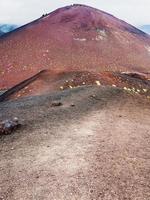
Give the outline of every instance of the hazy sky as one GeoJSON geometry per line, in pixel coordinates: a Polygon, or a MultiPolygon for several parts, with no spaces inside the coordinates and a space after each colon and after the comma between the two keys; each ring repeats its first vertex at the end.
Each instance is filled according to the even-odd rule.
{"type": "Polygon", "coordinates": [[[0,0],[0,23],[24,24],[33,20],[39,17],[44,13],[48,13],[60,7],[76,3],[84,4],[92,6],[100,9],[110,13],[121,19],[122,19],[136,26],[142,25],[145,24],[150,24],[150,0],[73,0],[64,0],[66,1],[60,0],[0,0]]]}

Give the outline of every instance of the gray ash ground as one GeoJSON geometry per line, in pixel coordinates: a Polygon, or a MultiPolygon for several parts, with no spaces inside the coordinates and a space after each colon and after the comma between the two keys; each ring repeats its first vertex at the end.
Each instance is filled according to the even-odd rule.
{"type": "Polygon", "coordinates": [[[19,100],[0,103],[0,121],[9,118],[18,117],[22,125],[20,129],[13,134],[6,136],[0,137],[0,199],[9,200],[31,200],[35,199],[42,200],[73,200],[77,199],[86,200],[126,200],[150,200],[150,175],[149,171],[150,165],[150,100],[137,94],[131,94],[117,88],[107,87],[86,86],[64,91],[53,93],[49,95],[25,98],[19,100]],[[62,102],[62,106],[52,107],[51,105],[53,101],[57,101],[62,102]]]}

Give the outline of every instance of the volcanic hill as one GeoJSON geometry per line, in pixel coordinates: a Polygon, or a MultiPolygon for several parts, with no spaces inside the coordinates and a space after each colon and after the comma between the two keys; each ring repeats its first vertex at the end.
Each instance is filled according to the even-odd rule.
{"type": "MultiPolygon", "coordinates": [[[[38,19],[11,32],[5,35],[0,38],[0,89],[7,89],[35,75],[40,71],[45,70],[44,75],[38,77],[37,84],[31,87],[37,91],[27,90],[27,96],[31,91],[31,94],[36,94],[53,89],[64,88],[63,83],[56,84],[63,75],[63,80],[67,80],[70,75],[74,77],[81,75],[84,77],[90,76],[89,80],[96,81],[100,75],[97,73],[108,72],[107,78],[112,85],[113,83],[110,73],[123,72],[144,73],[148,74],[150,71],[150,36],[125,22],[107,13],[91,7],[77,4],[61,8],[49,14],[44,15],[38,19]]],[[[86,84],[87,79],[83,79],[76,82],[82,82],[86,84]]]]}
{"type": "Polygon", "coordinates": [[[0,94],[0,140],[0,200],[31,200],[35,199],[54,200],[91,200],[95,199],[112,200],[150,200],[150,97],[150,36],[128,24],[102,11],[84,5],[74,5],[59,9],[5,35],[0,38],[0,94]],[[3,89],[8,89],[3,93],[3,89]]]}

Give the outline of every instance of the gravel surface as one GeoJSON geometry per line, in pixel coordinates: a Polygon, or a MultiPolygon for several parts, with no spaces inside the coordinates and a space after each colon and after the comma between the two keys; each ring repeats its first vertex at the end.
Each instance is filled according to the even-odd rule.
{"type": "Polygon", "coordinates": [[[0,103],[0,120],[17,117],[22,124],[21,128],[12,134],[0,137],[0,200],[81,200],[150,200],[150,105],[150,100],[138,95],[131,95],[119,89],[110,87],[82,87],[51,94],[51,95],[26,98],[15,101],[0,103]],[[62,106],[51,107],[52,101],[58,101],[62,103],[62,106]]]}

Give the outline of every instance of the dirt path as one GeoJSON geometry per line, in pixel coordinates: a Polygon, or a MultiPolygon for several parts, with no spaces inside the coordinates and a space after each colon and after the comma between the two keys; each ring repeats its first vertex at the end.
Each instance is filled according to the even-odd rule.
{"type": "Polygon", "coordinates": [[[1,112],[0,117],[2,119],[11,116],[19,116],[25,125],[13,135],[1,138],[0,143],[0,199],[17,200],[41,200],[45,199],[70,200],[95,200],[99,199],[106,200],[122,200],[126,199],[137,200],[150,200],[150,128],[149,109],[150,103],[138,97],[131,97],[116,89],[91,87],[83,88],[67,92],[62,95],[58,94],[48,97],[29,99],[25,101],[12,102],[0,105],[1,112]],[[62,100],[64,106],[56,108],[51,108],[50,104],[53,98],[62,100]],[[75,103],[75,107],[70,107],[71,103],[75,103]],[[90,96],[95,94],[94,98],[90,96]]]}

